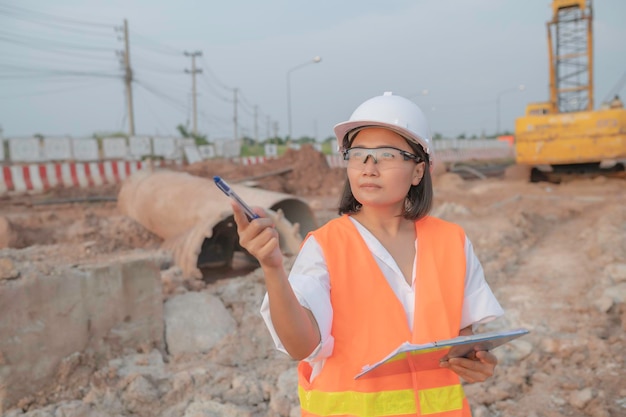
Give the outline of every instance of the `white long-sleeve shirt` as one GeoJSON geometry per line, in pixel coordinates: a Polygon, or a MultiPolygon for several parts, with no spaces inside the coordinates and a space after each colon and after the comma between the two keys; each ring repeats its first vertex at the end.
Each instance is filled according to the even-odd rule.
{"type": "MultiPolygon", "coordinates": [[[[333,311],[330,299],[330,281],[327,267],[322,249],[314,237],[310,236],[304,243],[293,265],[289,275],[289,281],[301,305],[312,311],[320,330],[321,342],[306,360],[310,362],[312,369],[311,381],[321,370],[325,361],[332,353],[335,341],[331,333],[333,311]]],[[[464,299],[460,329],[493,320],[504,313],[485,279],[482,267],[474,252],[472,244],[466,236],[465,244],[466,266],[464,299]]],[[[404,308],[409,328],[413,328],[415,293],[415,261],[412,273],[412,284],[408,284],[394,259],[378,240],[367,229],[354,219],[350,217],[372,253],[387,281],[404,308]]],[[[278,350],[287,353],[274,328],[270,316],[268,295],[266,293],[261,308],[261,313],[278,350]]],[[[416,257],[418,243],[416,239],[416,257]]]]}

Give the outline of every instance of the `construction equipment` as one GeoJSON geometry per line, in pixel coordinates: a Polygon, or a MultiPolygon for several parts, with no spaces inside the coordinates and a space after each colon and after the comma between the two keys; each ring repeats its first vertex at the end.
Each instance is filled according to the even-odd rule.
{"type": "Polygon", "coordinates": [[[593,174],[623,171],[626,164],[626,110],[616,94],[612,101],[594,110],[593,81],[593,16],[591,0],[552,0],[553,18],[547,23],[550,81],[550,102],[528,104],[524,116],[517,119],[515,125],[515,140],[516,162],[529,168],[531,181],[547,180],[558,183],[567,174],[593,174]]]}

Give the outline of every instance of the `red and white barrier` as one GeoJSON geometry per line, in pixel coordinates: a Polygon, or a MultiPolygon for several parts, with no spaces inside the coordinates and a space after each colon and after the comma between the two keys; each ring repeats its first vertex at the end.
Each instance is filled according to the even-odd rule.
{"type": "MultiPolygon", "coordinates": [[[[7,165],[1,166],[0,187],[0,195],[15,193],[33,193],[46,191],[56,187],[72,187],[85,188],[119,183],[138,170],[183,163],[181,160],[149,160],[137,161],[115,160],[88,162],[45,162],[7,165]]],[[[435,151],[435,161],[445,162],[492,159],[506,158],[514,156],[513,146],[494,146],[491,140],[489,146],[472,144],[456,147],[440,145],[435,151]]],[[[246,166],[264,163],[275,158],[271,156],[251,156],[247,157],[232,158],[232,161],[246,166]]],[[[345,167],[345,162],[340,154],[335,154],[325,156],[329,166],[333,168],[345,167]]]]}
{"type": "Polygon", "coordinates": [[[264,163],[272,159],[276,159],[274,157],[262,156],[250,156],[246,157],[243,157],[233,158],[233,162],[246,166],[249,165],[254,165],[264,163]]]}
{"type": "Polygon", "coordinates": [[[335,155],[328,155],[326,156],[326,160],[330,168],[342,168],[346,166],[346,162],[344,161],[343,156],[338,154],[333,154],[335,155]]]}
{"type": "Polygon", "coordinates": [[[84,188],[119,183],[138,170],[167,165],[165,161],[157,161],[145,160],[143,161],[115,161],[81,162],[48,163],[36,164],[6,165],[1,167],[0,188],[0,194],[17,193],[32,193],[46,191],[56,187],[73,187],[84,188]]]}

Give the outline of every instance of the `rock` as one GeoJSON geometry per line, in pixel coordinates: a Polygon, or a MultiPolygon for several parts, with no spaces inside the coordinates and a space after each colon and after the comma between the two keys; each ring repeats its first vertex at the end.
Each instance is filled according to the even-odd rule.
{"type": "Polygon", "coordinates": [[[10,221],[4,216],[0,216],[0,249],[8,248],[13,246],[17,240],[17,236],[10,221]]]}
{"type": "Polygon", "coordinates": [[[109,361],[109,377],[114,374],[124,378],[136,374],[148,376],[154,379],[161,379],[166,375],[165,366],[161,353],[156,349],[147,354],[139,354],[129,355],[109,361]]]}
{"type": "Polygon", "coordinates": [[[611,308],[614,304],[613,298],[607,295],[603,295],[603,296],[596,298],[593,302],[594,307],[599,311],[603,313],[607,313],[611,308]]]}
{"type": "Polygon", "coordinates": [[[560,343],[556,340],[552,338],[544,338],[540,343],[540,348],[543,352],[548,353],[554,353],[558,351],[560,347],[560,343]]]}
{"type": "Polygon", "coordinates": [[[235,375],[231,383],[231,389],[223,394],[223,399],[228,402],[237,405],[258,405],[264,402],[264,398],[263,391],[258,380],[250,377],[250,375],[235,375]]]}
{"type": "Polygon", "coordinates": [[[435,189],[450,189],[462,187],[465,181],[459,174],[448,172],[437,176],[436,180],[435,189]]]}
{"type": "Polygon", "coordinates": [[[605,290],[603,296],[610,297],[614,302],[619,303],[626,303],[626,281],[621,283],[610,287],[605,290]]]}
{"type": "Polygon", "coordinates": [[[482,405],[478,405],[472,409],[472,416],[475,417],[491,417],[491,414],[489,410],[486,406],[482,405]]]}
{"type": "Polygon", "coordinates": [[[298,404],[297,393],[296,389],[298,380],[297,372],[295,367],[280,374],[276,386],[276,390],[271,397],[269,407],[276,415],[283,416],[291,415],[291,408],[294,404],[298,404]]]}
{"type": "Polygon", "coordinates": [[[127,409],[132,412],[138,414],[143,414],[153,406],[159,403],[159,396],[156,388],[150,380],[140,375],[135,375],[132,379],[122,395],[122,400],[127,409]]]}
{"type": "Polygon", "coordinates": [[[531,166],[514,164],[509,166],[505,169],[504,176],[507,180],[525,182],[529,181],[531,168],[531,166]]]}
{"type": "Polygon", "coordinates": [[[533,349],[533,345],[529,342],[525,340],[516,340],[511,343],[511,348],[507,355],[507,359],[513,363],[518,362],[528,357],[532,353],[533,349]]]}
{"type": "Polygon", "coordinates": [[[236,330],[236,323],[219,298],[206,292],[192,292],[172,297],[166,301],[164,308],[167,347],[170,354],[175,355],[186,353],[206,353],[224,337],[236,330]]]}
{"type": "Polygon", "coordinates": [[[616,283],[626,282],[626,263],[615,263],[607,265],[604,269],[604,274],[616,283]]]}
{"type": "Polygon", "coordinates": [[[252,412],[242,407],[239,407],[228,404],[220,404],[219,402],[208,400],[192,402],[185,411],[183,417],[252,417],[252,412]]]}
{"type": "Polygon", "coordinates": [[[431,215],[437,217],[444,219],[451,219],[460,216],[465,216],[471,214],[471,212],[468,208],[464,206],[459,204],[451,203],[446,202],[432,210],[431,215]]]}
{"type": "Polygon", "coordinates": [[[16,268],[12,260],[8,258],[4,257],[0,259],[0,281],[5,280],[9,280],[19,278],[20,272],[16,268]]]}
{"type": "Polygon", "coordinates": [[[571,404],[575,407],[582,410],[594,397],[594,394],[591,388],[588,387],[581,390],[571,392],[569,398],[571,404]]]}

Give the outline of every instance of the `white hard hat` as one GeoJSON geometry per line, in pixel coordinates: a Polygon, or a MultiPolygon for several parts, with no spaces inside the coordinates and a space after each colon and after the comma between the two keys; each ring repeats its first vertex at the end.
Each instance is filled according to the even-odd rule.
{"type": "Polygon", "coordinates": [[[353,130],[368,127],[383,127],[394,131],[409,140],[422,146],[432,164],[434,150],[431,143],[430,127],[422,111],[415,103],[401,96],[394,95],[390,92],[386,92],[381,96],[377,96],[362,103],[352,114],[348,121],[337,124],[334,129],[338,142],[339,149],[343,149],[344,138],[353,130]]]}

